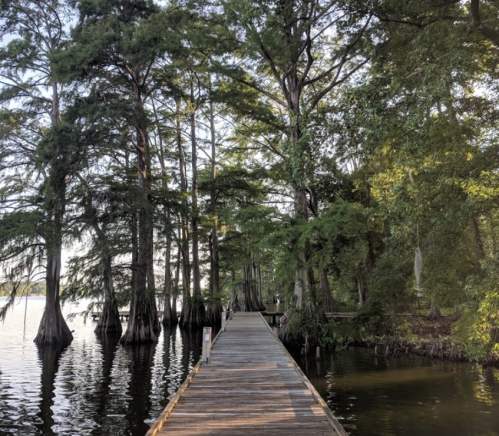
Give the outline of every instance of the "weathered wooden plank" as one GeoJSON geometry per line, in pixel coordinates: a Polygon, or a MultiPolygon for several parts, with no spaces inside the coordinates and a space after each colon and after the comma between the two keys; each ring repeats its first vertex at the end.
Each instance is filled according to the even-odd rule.
{"type": "Polygon", "coordinates": [[[178,436],[233,435],[301,436],[305,434],[347,436],[345,432],[322,399],[273,333],[259,313],[236,313],[226,324],[225,332],[219,334],[214,341],[208,365],[201,363],[196,367],[196,375],[192,374],[149,431],[146,436],[174,434],[178,436]]]}

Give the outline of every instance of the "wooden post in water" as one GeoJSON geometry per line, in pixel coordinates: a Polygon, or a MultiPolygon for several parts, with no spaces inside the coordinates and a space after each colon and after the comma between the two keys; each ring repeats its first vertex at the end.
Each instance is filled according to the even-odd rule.
{"type": "Polygon", "coordinates": [[[207,364],[209,361],[211,349],[212,329],[211,327],[204,327],[203,330],[203,334],[202,355],[202,360],[207,364]]]}
{"type": "Polygon", "coordinates": [[[225,332],[227,320],[227,313],[228,312],[224,311],[222,313],[222,321],[221,328],[223,332],[225,332]]]}

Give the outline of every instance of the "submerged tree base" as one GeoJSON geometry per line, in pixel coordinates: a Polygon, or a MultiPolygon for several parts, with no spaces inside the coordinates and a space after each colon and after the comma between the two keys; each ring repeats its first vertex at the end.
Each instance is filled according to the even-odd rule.
{"type": "Polygon", "coordinates": [[[142,326],[138,328],[137,327],[132,330],[128,329],[124,336],[121,338],[120,343],[123,345],[133,345],[135,344],[140,345],[140,344],[157,343],[158,341],[158,337],[154,331],[150,328],[146,326],[142,326]]]}
{"type": "Polygon", "coordinates": [[[123,329],[122,326],[118,308],[105,303],[102,314],[98,321],[97,325],[94,331],[95,334],[100,335],[104,335],[108,334],[115,335],[121,335],[123,329]]]}
{"type": "Polygon", "coordinates": [[[201,327],[207,325],[206,312],[204,301],[202,297],[192,297],[187,300],[184,304],[183,311],[183,315],[181,318],[181,325],[184,327],[194,328],[201,327]]]}
{"type": "Polygon", "coordinates": [[[162,323],[163,327],[166,328],[174,326],[176,326],[179,322],[176,311],[174,311],[171,307],[169,308],[165,308],[164,311],[161,323],[162,323]]]}
{"type": "Polygon", "coordinates": [[[39,346],[46,346],[63,348],[69,345],[73,339],[72,333],[63,317],[60,306],[56,305],[55,309],[51,310],[46,307],[40,323],[39,329],[34,341],[39,346]]]}
{"type": "Polygon", "coordinates": [[[158,334],[160,330],[160,326],[157,314],[155,301],[143,298],[131,306],[129,320],[126,332],[125,333],[120,342],[124,345],[155,343],[158,341],[158,334]]]}
{"type": "Polygon", "coordinates": [[[221,324],[221,320],[223,308],[221,304],[215,304],[211,303],[207,305],[206,314],[206,321],[208,325],[212,326],[219,325],[221,324]]]}

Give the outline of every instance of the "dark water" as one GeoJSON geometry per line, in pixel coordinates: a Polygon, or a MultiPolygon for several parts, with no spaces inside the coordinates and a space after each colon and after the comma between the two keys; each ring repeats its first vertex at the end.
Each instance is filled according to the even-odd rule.
{"type": "Polygon", "coordinates": [[[352,349],[325,355],[319,363],[313,358],[294,357],[347,431],[352,436],[499,436],[499,370],[492,368],[483,369],[475,364],[444,362],[410,356],[394,359],[374,356],[374,352],[364,349],[352,349]]]}
{"type": "MultiPolygon", "coordinates": [[[[189,334],[176,329],[162,332],[158,344],[150,346],[122,347],[115,341],[98,342],[92,332],[96,324],[89,320],[85,325],[80,316],[69,322],[75,336],[73,344],[62,352],[40,351],[33,342],[44,305],[44,298],[29,298],[25,332],[24,329],[24,300],[16,306],[0,329],[0,435],[110,435],[144,435],[150,425],[161,412],[199,358],[201,338],[199,333],[189,334]]],[[[370,350],[351,349],[334,354],[325,354],[320,362],[294,356],[351,436],[499,436],[499,369],[481,369],[477,365],[443,362],[411,357],[394,359],[376,358],[370,350]]],[[[84,308],[65,307],[64,313],[80,310],[84,308]]],[[[0,297],[0,306],[6,300],[0,297]]]]}
{"type": "MultiPolygon", "coordinates": [[[[162,331],[158,344],[145,346],[123,347],[116,340],[98,341],[93,333],[96,324],[89,319],[85,325],[80,315],[68,323],[75,337],[71,345],[63,351],[39,350],[33,342],[44,307],[44,298],[28,298],[28,306],[25,331],[24,324],[25,300],[17,304],[4,323],[0,325],[0,435],[138,435],[143,436],[171,398],[200,357],[201,334],[182,332],[178,329],[162,331]]],[[[80,311],[85,307],[64,307],[64,313],[80,311]]],[[[6,300],[0,297],[0,307],[6,300]]]]}

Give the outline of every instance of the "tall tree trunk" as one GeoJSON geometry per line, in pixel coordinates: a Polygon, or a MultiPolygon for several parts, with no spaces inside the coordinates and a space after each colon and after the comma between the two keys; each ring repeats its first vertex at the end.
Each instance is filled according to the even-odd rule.
{"type": "Polygon", "coordinates": [[[324,308],[325,312],[334,312],[334,305],[331,288],[330,287],[328,277],[328,272],[326,267],[319,268],[320,280],[320,284],[323,295],[324,303],[324,308]]]}
{"type": "Polygon", "coordinates": [[[85,211],[88,223],[94,231],[101,260],[101,273],[103,281],[104,295],[104,303],[101,314],[94,332],[97,334],[108,334],[121,335],[122,331],[122,327],[120,318],[118,305],[114,289],[111,252],[107,236],[103,229],[99,225],[96,208],[93,205],[90,191],[85,202],[85,211]]]}
{"type": "Polygon", "coordinates": [[[233,285],[231,296],[231,299],[229,304],[230,310],[236,312],[241,310],[238,293],[237,290],[237,286],[235,283],[235,277],[236,275],[234,270],[231,270],[231,282],[233,285]]]}
{"type": "Polygon", "coordinates": [[[175,268],[175,275],[173,284],[172,307],[172,315],[175,325],[179,322],[178,318],[177,309],[177,301],[179,293],[179,281],[180,277],[181,259],[181,251],[179,247],[177,260],[175,268]]]}
{"type": "MultiPolygon", "coordinates": [[[[171,218],[171,214],[169,209],[169,205],[165,202],[164,207],[165,233],[166,242],[164,280],[163,299],[164,303],[163,312],[162,323],[164,327],[176,324],[177,320],[176,313],[174,314],[172,310],[171,300],[172,292],[171,267],[171,240],[173,236],[173,231],[171,218]]],[[[154,114],[157,131],[157,137],[159,142],[160,162],[162,173],[162,187],[166,192],[168,189],[167,179],[168,177],[168,171],[166,165],[165,151],[162,138],[161,127],[159,119],[153,99],[151,102],[154,114]]]]}
{"type": "Polygon", "coordinates": [[[365,304],[366,298],[366,292],[364,284],[364,282],[361,277],[357,277],[357,283],[359,298],[359,306],[361,306],[361,307],[365,304]]]}
{"type": "MultiPolygon", "coordinates": [[[[45,231],[46,263],[46,302],[44,312],[34,342],[39,345],[46,345],[63,347],[69,345],[73,339],[72,334],[63,317],[60,302],[60,280],[62,249],[63,221],[66,204],[66,179],[69,172],[70,158],[67,149],[61,151],[58,139],[53,145],[53,155],[48,177],[46,207],[45,211],[47,223],[45,231]]],[[[55,80],[52,84],[53,88],[52,101],[52,128],[57,129],[59,124],[60,120],[58,87],[55,80]]],[[[65,147],[71,147],[71,144],[64,144],[65,147]]],[[[56,130],[54,134],[59,135],[56,130]]]]}
{"type": "Polygon", "coordinates": [[[191,106],[190,117],[192,155],[192,203],[191,224],[192,246],[193,293],[193,297],[191,300],[191,307],[189,317],[186,324],[190,326],[202,326],[206,321],[205,308],[201,293],[201,280],[199,258],[199,243],[198,226],[199,214],[197,198],[198,192],[197,148],[195,112],[194,77],[195,76],[191,75],[191,85],[190,102],[191,106]]]}
{"type": "Polygon", "coordinates": [[[177,324],[176,312],[174,315],[172,308],[171,301],[172,291],[171,268],[171,238],[167,236],[165,257],[164,284],[164,302],[163,315],[162,322],[164,327],[165,327],[177,324]]]}
{"type": "MultiPolygon", "coordinates": [[[[486,258],[485,253],[484,245],[482,239],[478,221],[474,216],[470,221],[470,227],[473,238],[475,245],[476,258],[478,264],[486,258]]],[[[480,268],[481,270],[481,265],[480,268]]]]}
{"type": "MultiPolygon", "coordinates": [[[[294,291],[297,308],[301,306],[304,298],[304,292],[311,291],[315,284],[315,279],[312,267],[308,263],[309,256],[308,253],[309,245],[307,242],[304,248],[299,250],[298,255],[297,269],[295,275],[295,282],[294,291]]],[[[307,222],[309,218],[308,211],[308,204],[306,194],[307,190],[305,186],[302,186],[295,190],[295,216],[307,222]]]]}
{"type": "MultiPolygon", "coordinates": [[[[295,216],[298,220],[309,221],[306,180],[307,182],[306,151],[302,142],[302,132],[301,128],[302,118],[300,110],[300,99],[301,91],[295,71],[287,77],[289,93],[287,100],[290,119],[290,126],[291,160],[297,167],[293,169],[292,179],[294,188],[295,202],[295,216]]],[[[297,263],[295,274],[294,297],[294,303],[297,308],[301,307],[304,300],[305,293],[313,291],[315,286],[315,279],[312,267],[309,264],[309,244],[305,242],[305,247],[298,250],[297,263]]],[[[285,343],[289,341],[288,327],[292,312],[287,311],[285,315],[281,320],[281,327],[279,335],[280,340],[285,343]]]]}
{"type": "Polygon", "coordinates": [[[262,301],[261,278],[260,265],[255,263],[253,259],[251,259],[250,263],[243,265],[243,294],[242,311],[248,312],[255,311],[264,311],[266,308],[262,301]]]}
{"type": "Polygon", "coordinates": [[[212,223],[210,238],[210,300],[207,307],[207,322],[211,325],[218,325],[221,321],[222,306],[219,298],[220,291],[219,253],[218,242],[218,220],[216,206],[216,162],[217,158],[216,147],[215,120],[213,103],[210,98],[209,109],[210,107],[210,123],[211,145],[211,179],[210,202],[210,212],[212,223]]]}
{"type": "Polygon", "coordinates": [[[139,253],[138,244],[138,215],[136,211],[131,212],[130,225],[131,247],[131,280],[130,284],[132,291],[136,288],[137,284],[137,271],[135,267],[138,262],[139,253]]]}
{"type": "Polygon", "coordinates": [[[369,231],[367,233],[368,250],[367,255],[367,263],[369,278],[372,279],[373,277],[375,265],[375,261],[376,261],[375,257],[373,236],[373,232],[369,231]]]}
{"type": "Polygon", "coordinates": [[[187,322],[190,316],[191,302],[190,290],[191,286],[190,281],[190,268],[189,239],[189,232],[187,194],[187,186],[186,167],[182,140],[181,121],[181,101],[177,98],[176,107],[176,137],[179,163],[182,210],[181,211],[180,248],[182,256],[182,279],[183,289],[182,308],[179,322],[182,326],[187,322]]]}
{"type": "Polygon", "coordinates": [[[39,327],[37,335],[33,341],[38,345],[42,345],[64,347],[70,344],[73,339],[73,335],[63,317],[60,302],[60,281],[61,259],[61,244],[56,242],[51,245],[53,246],[48,246],[47,255],[46,278],[46,300],[44,312],[39,327]]]}
{"type": "Polygon", "coordinates": [[[105,296],[104,303],[101,316],[94,331],[97,334],[110,334],[121,335],[122,331],[122,326],[119,314],[119,309],[114,289],[112,270],[111,256],[108,251],[109,250],[104,249],[101,258],[101,264],[105,296]]]}
{"type": "MultiPolygon", "coordinates": [[[[373,232],[369,228],[369,222],[367,222],[367,227],[368,229],[366,235],[368,245],[367,262],[367,267],[370,280],[373,278],[374,269],[376,260],[375,258],[374,245],[374,236],[373,232]]],[[[371,188],[370,184],[367,184],[367,205],[370,209],[372,207],[372,203],[371,188]]]]}
{"type": "MultiPolygon", "coordinates": [[[[138,175],[138,200],[137,204],[138,212],[138,257],[136,262],[132,267],[136,272],[135,286],[132,290],[132,297],[129,320],[126,332],[121,340],[122,344],[136,344],[152,342],[157,342],[157,334],[159,327],[155,297],[155,289],[153,263],[153,213],[150,197],[149,177],[150,164],[149,145],[147,131],[147,120],[142,99],[140,86],[135,85],[135,94],[137,122],[136,129],[136,152],[138,175]]],[[[140,83],[137,76],[136,82],[140,83]]]]}

